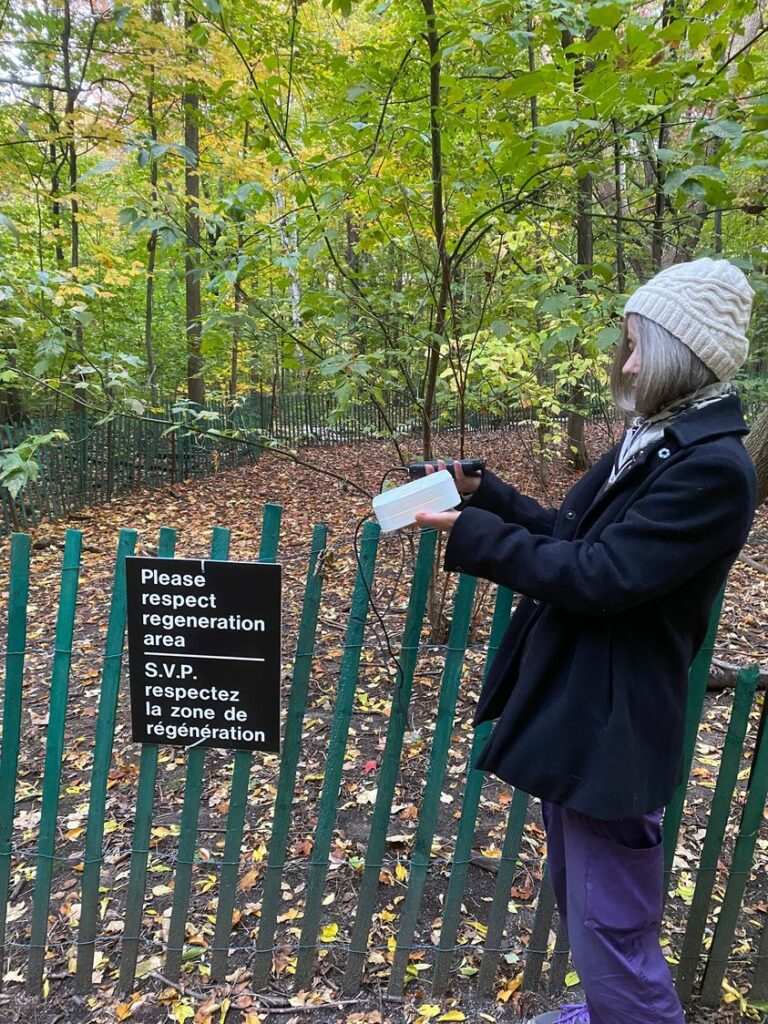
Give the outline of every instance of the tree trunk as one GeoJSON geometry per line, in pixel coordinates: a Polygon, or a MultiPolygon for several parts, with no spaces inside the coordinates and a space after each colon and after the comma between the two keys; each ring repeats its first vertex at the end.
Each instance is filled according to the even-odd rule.
{"type": "MultiPolygon", "coordinates": [[[[579,291],[584,291],[584,282],[592,277],[593,253],[593,225],[592,221],[593,179],[591,174],[587,173],[578,178],[577,207],[578,211],[577,226],[577,254],[579,291]]],[[[585,418],[583,412],[585,401],[584,385],[580,381],[572,388],[567,426],[568,466],[575,471],[585,471],[590,465],[585,442],[585,418]]],[[[579,94],[584,73],[590,68],[577,59],[574,75],[574,94],[579,94]]],[[[573,43],[573,36],[567,31],[563,33],[563,48],[573,43]]],[[[585,41],[589,41],[595,32],[594,26],[585,32],[585,41]]],[[[578,340],[573,347],[578,352],[578,340]]]]}
{"type": "MultiPolygon", "coordinates": [[[[203,375],[201,328],[201,290],[199,273],[200,241],[199,201],[200,194],[199,141],[199,94],[195,83],[187,79],[183,98],[185,147],[189,150],[185,165],[186,231],[185,278],[185,317],[187,340],[187,372],[189,400],[201,406],[205,404],[205,385],[203,375]]],[[[193,14],[185,13],[185,29],[188,39],[190,29],[195,20],[193,14]]]]}
{"type": "Polygon", "coordinates": [[[430,121],[433,229],[438,259],[438,283],[433,336],[429,345],[422,411],[422,440],[423,458],[432,459],[432,430],[431,425],[440,360],[440,345],[446,330],[446,315],[450,299],[451,279],[451,267],[446,241],[445,212],[443,194],[443,177],[442,134],[439,113],[441,102],[441,78],[440,41],[437,31],[434,4],[433,0],[422,0],[427,26],[426,38],[430,57],[430,121]]]}
{"type": "MultiPolygon", "coordinates": [[[[145,347],[147,366],[147,380],[153,404],[157,407],[159,399],[157,383],[157,369],[154,358],[153,344],[154,293],[156,257],[158,238],[158,231],[153,228],[148,243],[148,259],[145,298],[145,347]]],[[[150,68],[151,80],[147,98],[147,111],[151,139],[156,143],[158,138],[157,127],[154,111],[155,67],[153,63],[150,68]]],[[[155,215],[159,205],[158,186],[158,171],[157,162],[153,156],[150,166],[152,211],[155,215]]],[[[154,25],[162,23],[162,9],[160,0],[152,0],[151,9],[151,19],[154,25]]]]}
{"type": "Polygon", "coordinates": [[[751,430],[745,440],[745,446],[755,464],[758,480],[758,505],[762,504],[768,497],[768,409],[765,409],[753,425],[751,430]]]}

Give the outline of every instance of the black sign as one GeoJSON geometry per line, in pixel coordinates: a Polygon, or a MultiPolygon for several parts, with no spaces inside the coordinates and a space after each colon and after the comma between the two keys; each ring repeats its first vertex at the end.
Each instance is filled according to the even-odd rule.
{"type": "Polygon", "coordinates": [[[279,752],[281,640],[281,566],[273,564],[131,557],[127,559],[128,637],[133,741],[279,752]]]}

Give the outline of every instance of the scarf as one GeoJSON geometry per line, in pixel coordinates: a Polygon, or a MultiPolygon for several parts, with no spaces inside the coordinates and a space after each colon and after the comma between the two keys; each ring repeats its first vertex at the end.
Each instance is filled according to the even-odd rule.
{"type": "Polygon", "coordinates": [[[650,417],[639,417],[634,420],[625,435],[606,484],[606,488],[611,486],[621,474],[646,451],[661,440],[669,425],[689,410],[701,408],[721,400],[727,396],[733,394],[735,389],[730,381],[717,381],[706,385],[692,393],[674,401],[650,417]]]}

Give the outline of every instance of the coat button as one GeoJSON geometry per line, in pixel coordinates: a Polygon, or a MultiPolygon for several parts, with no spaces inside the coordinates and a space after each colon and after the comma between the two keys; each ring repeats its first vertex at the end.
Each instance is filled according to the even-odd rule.
{"type": "Polygon", "coordinates": [[[575,510],[571,509],[568,509],[566,513],[566,519],[571,520],[575,519],[576,518],[576,514],[575,510]]]}
{"type": "Polygon", "coordinates": [[[669,448],[664,447],[659,450],[658,455],[659,459],[666,459],[670,457],[671,453],[669,448]]]}

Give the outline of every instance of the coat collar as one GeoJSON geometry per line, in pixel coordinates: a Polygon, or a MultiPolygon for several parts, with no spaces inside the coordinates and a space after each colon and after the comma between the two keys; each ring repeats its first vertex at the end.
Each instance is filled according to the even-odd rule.
{"type": "Polygon", "coordinates": [[[715,402],[697,409],[693,408],[676,418],[665,430],[665,436],[672,438],[682,447],[691,445],[705,439],[728,434],[745,435],[750,431],[743,419],[740,400],[737,394],[733,393],[715,402]]]}

